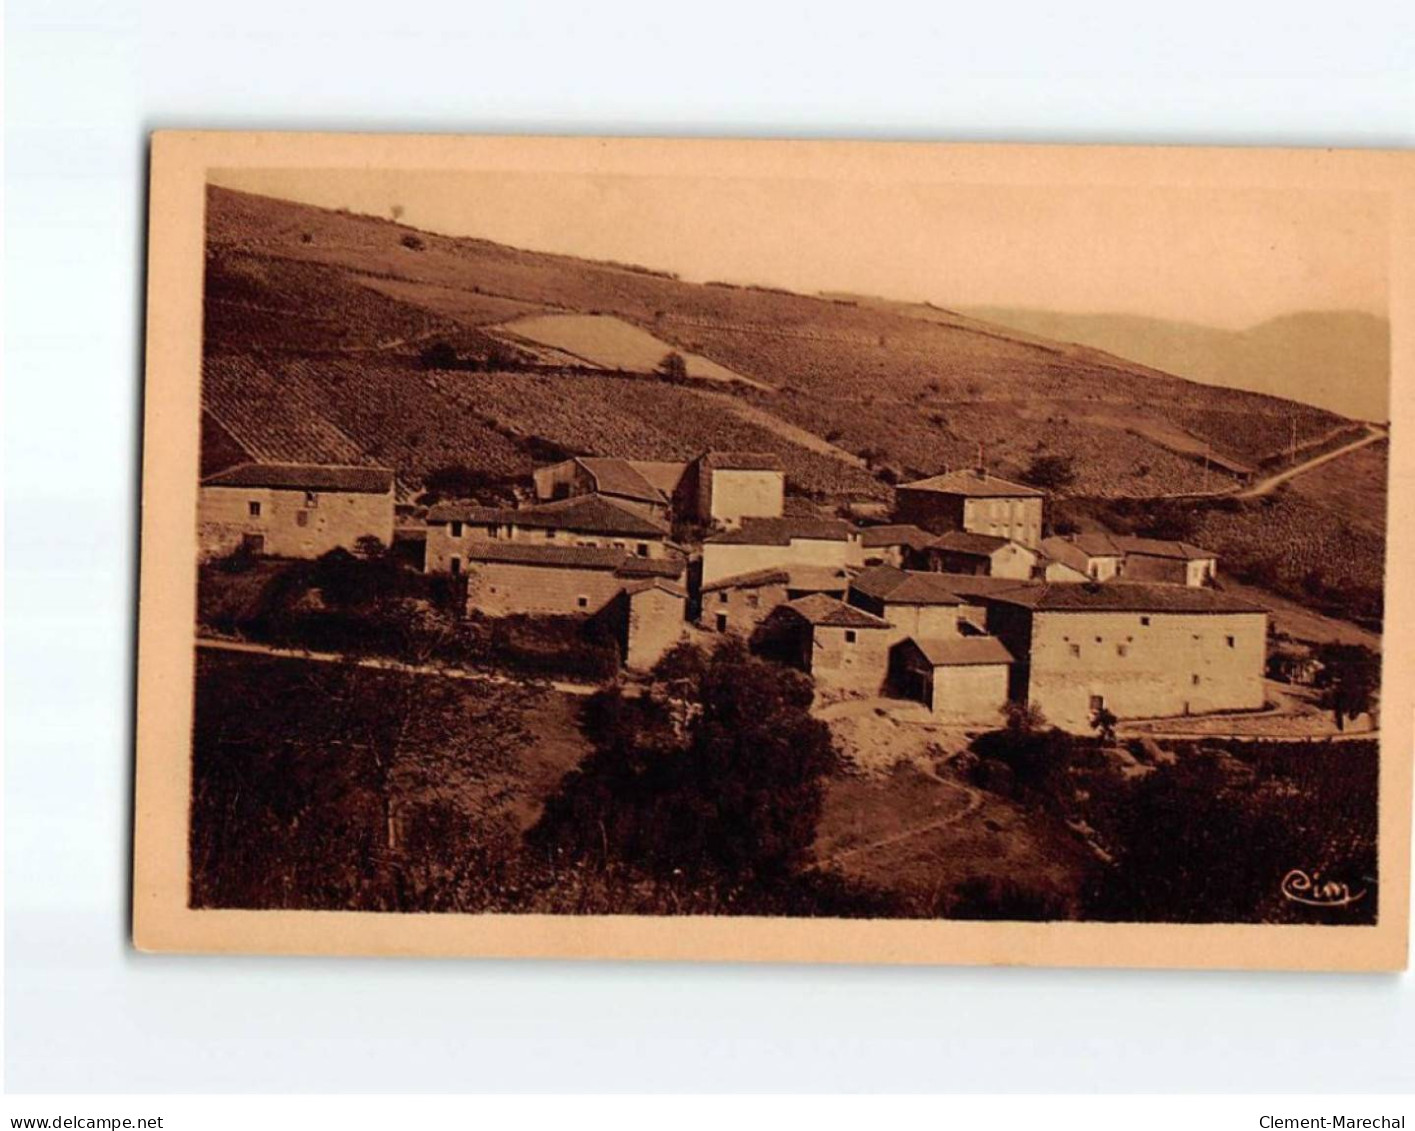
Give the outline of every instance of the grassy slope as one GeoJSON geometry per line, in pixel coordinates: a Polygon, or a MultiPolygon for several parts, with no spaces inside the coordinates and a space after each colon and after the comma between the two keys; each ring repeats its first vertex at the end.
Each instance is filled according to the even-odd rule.
{"type": "MultiPolygon", "coordinates": [[[[414,233],[390,222],[213,189],[209,195],[208,353],[261,351],[266,358],[381,357],[405,361],[431,340],[444,339],[475,353],[492,324],[541,312],[609,314],[771,387],[738,394],[758,409],[829,439],[901,474],[928,473],[972,459],[981,439],[992,467],[1014,473],[1042,451],[1073,455],[1078,463],[1081,490],[1109,495],[1197,489],[1203,472],[1155,438],[1179,432],[1243,459],[1259,459],[1285,439],[1290,403],[1198,385],[1090,349],[1050,343],[933,308],[898,309],[889,304],[819,298],[756,288],[692,284],[642,270],[508,248],[485,241],[414,233]]],[[[599,388],[566,380],[552,387],[557,412],[602,416],[609,410],[599,388]]],[[[809,485],[818,489],[880,492],[867,473],[843,464],[828,473],[818,465],[809,485]]],[[[674,410],[662,419],[670,432],[702,410],[688,389],[666,393],[674,410]]],[[[349,409],[330,412],[356,443],[373,442],[347,424],[349,409]]],[[[1314,410],[1303,414],[1313,432],[1338,422],[1314,410]]],[[[787,438],[774,432],[760,444],[793,455],[787,438]]],[[[462,415],[446,427],[482,429],[462,415]]],[[[342,397],[358,398],[362,390],[346,385],[342,397]]],[[[625,415],[624,436],[640,426],[625,415]]],[[[793,472],[809,461],[787,459],[793,472]]]]}

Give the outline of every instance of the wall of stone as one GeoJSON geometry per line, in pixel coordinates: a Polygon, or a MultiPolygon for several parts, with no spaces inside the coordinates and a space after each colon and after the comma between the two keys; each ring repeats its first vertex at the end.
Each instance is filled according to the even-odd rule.
{"type": "Polygon", "coordinates": [[[313,559],[335,548],[354,549],[359,537],[373,535],[386,546],[392,545],[394,522],[394,497],[391,491],[385,494],[345,492],[312,492],[238,487],[202,486],[199,493],[198,514],[199,551],[203,559],[224,555],[238,548],[247,535],[263,538],[262,553],[270,556],[313,559]],[[251,514],[253,503],[260,513],[251,514]]]}

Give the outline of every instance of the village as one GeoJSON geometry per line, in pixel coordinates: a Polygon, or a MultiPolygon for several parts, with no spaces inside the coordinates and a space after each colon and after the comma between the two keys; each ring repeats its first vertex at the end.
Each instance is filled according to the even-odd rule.
{"type": "MultiPolygon", "coordinates": [[[[892,512],[874,523],[792,513],[784,469],[771,453],[709,451],[687,463],[581,456],[538,467],[516,506],[442,500],[426,509],[421,569],[464,586],[466,613],[488,617],[581,618],[613,636],[627,674],[647,672],[681,640],[707,645],[731,635],[750,641],[754,651],[811,675],[821,707],[851,701],[882,703],[907,718],[960,729],[996,726],[1009,704],[1028,706],[1052,725],[1080,734],[1134,720],[1196,719],[1269,710],[1270,628],[1267,608],[1224,590],[1215,553],[1184,542],[1105,534],[1050,534],[1047,492],[991,474],[979,463],[895,487],[892,512]]],[[[389,468],[243,463],[207,477],[200,488],[200,538],[203,557],[242,553],[297,559],[406,541],[410,529],[389,468]]]]}

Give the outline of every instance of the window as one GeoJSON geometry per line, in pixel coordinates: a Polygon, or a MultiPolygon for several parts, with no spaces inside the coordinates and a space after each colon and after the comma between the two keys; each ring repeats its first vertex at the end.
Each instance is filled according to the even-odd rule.
{"type": "Polygon", "coordinates": [[[746,603],[748,607],[753,608],[759,607],[759,593],[754,590],[746,593],[746,603]]]}
{"type": "Polygon", "coordinates": [[[649,544],[640,541],[637,546],[637,553],[639,557],[643,557],[645,558],[649,556],[649,544]]]}
{"type": "Polygon", "coordinates": [[[450,536],[454,538],[461,538],[463,535],[463,523],[459,521],[454,521],[450,523],[450,536]]]}
{"type": "Polygon", "coordinates": [[[302,527],[307,527],[309,516],[307,510],[301,510],[296,513],[296,525],[302,527]]]}
{"type": "Polygon", "coordinates": [[[315,507],[318,503],[318,497],[316,493],[312,491],[305,491],[304,504],[307,507],[315,507]]]}
{"type": "MultiPolygon", "coordinates": [[[[461,568],[462,564],[460,558],[453,556],[449,561],[449,567],[450,573],[454,576],[461,574],[461,568]]],[[[492,592],[496,591],[493,588],[492,592]]]]}
{"type": "Polygon", "coordinates": [[[626,543],[621,540],[617,540],[612,543],[614,549],[625,550],[627,549],[626,543]]]}
{"type": "Polygon", "coordinates": [[[1148,616],[1140,616],[1140,622],[1141,626],[1149,626],[1151,623],[1151,618],[1148,616]]]}
{"type": "Polygon", "coordinates": [[[262,512],[262,504],[257,501],[250,501],[248,504],[248,513],[250,517],[260,517],[262,512]]]}
{"type": "Polygon", "coordinates": [[[1094,641],[1098,644],[1103,643],[1103,638],[1100,636],[1096,636],[1094,641]]]}
{"type": "Polygon", "coordinates": [[[1093,579],[1098,579],[1099,575],[1100,567],[1098,562],[1093,561],[1088,564],[1088,574],[1093,579]]]}
{"type": "Polygon", "coordinates": [[[589,603],[588,597],[583,595],[577,596],[577,607],[582,608],[587,608],[589,603]]]}
{"type": "Polygon", "coordinates": [[[857,633],[853,630],[846,629],[844,634],[845,644],[852,644],[856,643],[857,637],[857,633]]]}
{"type": "Polygon", "coordinates": [[[545,540],[552,541],[555,539],[557,532],[554,528],[547,528],[544,534],[545,540]]]}
{"type": "Polygon", "coordinates": [[[1229,634],[1226,638],[1226,644],[1230,649],[1235,648],[1236,644],[1235,636],[1229,634]]]}
{"type": "Polygon", "coordinates": [[[728,629],[728,618],[726,613],[718,613],[715,618],[716,630],[720,633],[725,633],[728,629]]]}
{"type": "Polygon", "coordinates": [[[1200,676],[1197,672],[1191,675],[1191,684],[1194,686],[1198,686],[1200,682],[1200,676]]]}
{"type": "Polygon", "coordinates": [[[1080,645],[1078,643],[1074,643],[1069,646],[1070,655],[1074,658],[1078,658],[1081,653],[1080,645]]]}
{"type": "Polygon", "coordinates": [[[1117,655],[1121,657],[1127,656],[1129,651],[1128,644],[1122,643],[1118,643],[1116,646],[1117,655]]]}
{"type": "Polygon", "coordinates": [[[1089,708],[1092,713],[1097,712],[1105,708],[1104,696],[1100,695],[1091,695],[1089,698],[1089,708]]]}
{"type": "Polygon", "coordinates": [[[492,539],[499,539],[501,536],[501,530],[499,526],[493,525],[487,528],[488,536],[492,539]]]}
{"type": "Polygon", "coordinates": [[[719,591],[718,599],[720,604],[725,604],[729,603],[729,595],[728,591],[724,589],[719,591]]]}

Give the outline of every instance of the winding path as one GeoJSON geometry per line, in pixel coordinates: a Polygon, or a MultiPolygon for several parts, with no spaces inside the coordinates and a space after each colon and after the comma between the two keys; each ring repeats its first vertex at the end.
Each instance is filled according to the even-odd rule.
{"type": "Polygon", "coordinates": [[[1369,424],[1367,435],[1350,443],[1302,462],[1259,481],[1235,493],[1238,498],[1258,497],[1270,494],[1280,485],[1325,464],[1386,438],[1388,434],[1385,430],[1369,424]]]}

